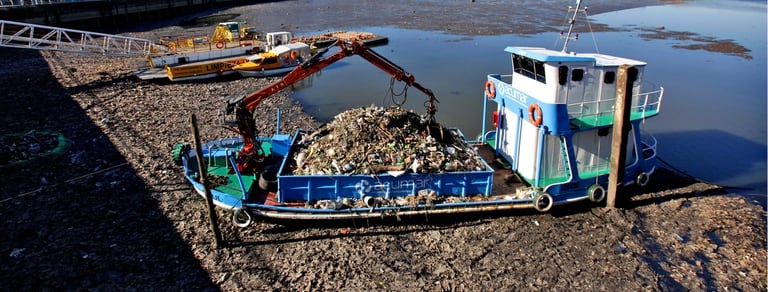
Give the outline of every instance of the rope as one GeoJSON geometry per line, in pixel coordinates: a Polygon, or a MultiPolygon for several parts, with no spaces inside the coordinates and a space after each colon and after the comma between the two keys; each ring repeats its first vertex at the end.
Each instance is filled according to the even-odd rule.
{"type": "Polygon", "coordinates": [[[40,192],[47,189],[52,189],[61,185],[71,183],[86,177],[92,176],[96,174],[102,173],[116,168],[124,166],[129,164],[127,162],[113,166],[100,170],[93,172],[77,177],[67,180],[62,183],[58,183],[47,187],[41,187],[35,190],[20,194],[6,199],[0,200],[0,204],[4,203],[8,201],[14,200],[40,192]]]}
{"type": "Polygon", "coordinates": [[[584,9],[584,12],[583,12],[590,32],[592,36],[593,43],[595,47],[596,53],[599,53],[599,50],[597,44],[594,30],[592,29],[588,14],[586,9],[584,9]]]}
{"type": "Polygon", "coordinates": [[[665,160],[658,156],[657,155],[656,159],[664,164],[664,168],[665,167],[675,172],[679,175],[683,176],[687,178],[695,181],[713,185],[726,189],[747,190],[752,190],[752,188],[745,187],[727,186],[714,183],[695,177],[689,174],[674,166],[665,160]]]}
{"type": "Polygon", "coordinates": [[[391,100],[397,107],[401,107],[406,103],[407,99],[407,93],[408,85],[404,86],[401,92],[397,94],[395,94],[394,90],[395,78],[390,78],[390,83],[388,95],[389,95],[391,96],[391,100]],[[395,99],[396,96],[403,96],[402,102],[397,102],[395,99]]]}

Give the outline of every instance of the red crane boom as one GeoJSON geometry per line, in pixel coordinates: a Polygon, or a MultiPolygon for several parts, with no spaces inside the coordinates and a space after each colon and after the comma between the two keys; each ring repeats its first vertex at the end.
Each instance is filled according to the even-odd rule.
{"type": "Polygon", "coordinates": [[[261,89],[250,94],[227,100],[226,111],[229,115],[234,109],[236,116],[236,127],[227,127],[231,130],[241,135],[243,139],[243,147],[239,153],[237,161],[237,167],[243,173],[256,172],[263,158],[263,153],[259,153],[260,147],[256,147],[255,122],[253,118],[253,109],[260,104],[263,100],[338,61],[349,56],[358,55],[390,75],[396,80],[405,82],[408,86],[412,86],[418,89],[428,96],[428,100],[425,104],[427,109],[426,119],[431,128],[438,124],[434,117],[436,110],[435,102],[438,102],[431,90],[424,87],[415,81],[415,77],[400,67],[361,43],[355,42],[348,42],[339,40],[331,46],[338,46],[341,50],[329,56],[322,59],[323,53],[327,52],[327,48],[316,54],[280,79],[261,89]]]}

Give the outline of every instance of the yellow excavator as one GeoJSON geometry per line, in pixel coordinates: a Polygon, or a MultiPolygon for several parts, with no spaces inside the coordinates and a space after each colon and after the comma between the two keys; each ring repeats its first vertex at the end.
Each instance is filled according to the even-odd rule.
{"type": "Polygon", "coordinates": [[[244,22],[221,22],[215,27],[210,39],[210,41],[214,43],[221,42],[231,42],[239,40],[255,40],[258,36],[258,32],[252,27],[246,27],[244,22]]]}

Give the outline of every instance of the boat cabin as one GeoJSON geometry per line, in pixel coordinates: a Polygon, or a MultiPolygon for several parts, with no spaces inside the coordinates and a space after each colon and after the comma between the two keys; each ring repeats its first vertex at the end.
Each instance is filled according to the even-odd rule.
{"type": "Polygon", "coordinates": [[[646,177],[654,169],[655,141],[652,136],[640,133],[639,126],[640,121],[657,114],[663,90],[657,87],[646,93],[641,93],[642,89],[653,88],[642,80],[646,62],[601,54],[578,54],[533,47],[508,47],[504,50],[510,54],[512,74],[508,75],[489,75],[485,93],[486,99],[497,103],[494,119],[495,130],[490,132],[498,155],[504,157],[519,176],[533,187],[543,189],[548,193],[566,195],[571,191],[583,196],[584,190],[599,187],[602,191],[607,184],[614,117],[614,106],[618,89],[619,66],[630,65],[629,74],[632,84],[632,93],[630,123],[632,127],[628,137],[626,163],[630,183],[638,176],[646,177]]]}
{"type": "Polygon", "coordinates": [[[294,66],[302,62],[311,56],[310,47],[306,44],[297,42],[278,46],[267,52],[250,56],[247,58],[249,63],[242,64],[242,66],[235,67],[235,70],[263,70],[276,69],[285,67],[294,66]]]}

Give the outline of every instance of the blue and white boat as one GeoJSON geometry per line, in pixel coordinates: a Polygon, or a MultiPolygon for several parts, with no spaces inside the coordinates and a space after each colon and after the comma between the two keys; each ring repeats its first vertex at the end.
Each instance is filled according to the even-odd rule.
{"type": "MultiPolygon", "coordinates": [[[[233,211],[233,221],[239,226],[247,226],[256,217],[292,220],[340,219],[481,212],[528,208],[546,212],[554,206],[587,200],[599,202],[606,198],[609,176],[617,94],[624,93],[631,101],[628,114],[623,176],[617,184],[645,186],[656,169],[656,139],[640,129],[643,121],[659,114],[663,91],[645,80],[645,62],[606,54],[568,52],[567,47],[580,3],[572,17],[564,48],[560,50],[530,47],[506,47],[511,63],[511,72],[507,74],[489,74],[481,101],[492,121],[483,121],[483,134],[478,140],[468,141],[458,129],[445,129],[452,137],[451,150],[476,154],[481,162],[472,170],[425,173],[416,170],[393,173],[346,174],[341,170],[323,173],[295,174],[292,170],[309,156],[299,157],[299,149],[313,134],[300,130],[293,134],[277,134],[256,139],[260,166],[255,172],[243,173],[237,160],[243,144],[242,138],[223,139],[203,144],[201,151],[207,174],[223,178],[210,189],[216,205],[233,211]]],[[[173,152],[174,160],[184,167],[186,177],[201,195],[205,194],[195,152],[189,145],[177,144],[173,152]]]]}

